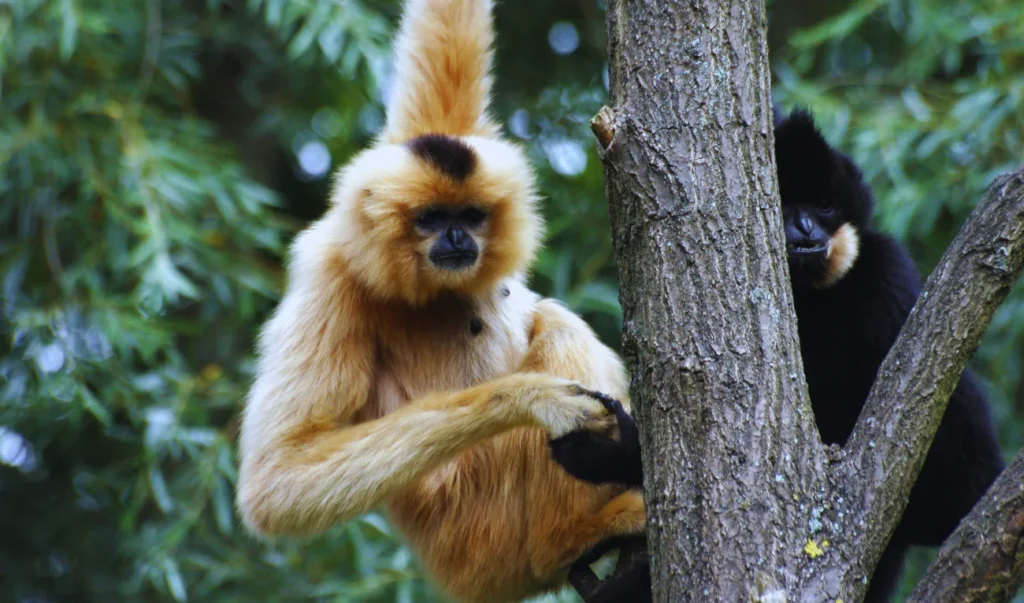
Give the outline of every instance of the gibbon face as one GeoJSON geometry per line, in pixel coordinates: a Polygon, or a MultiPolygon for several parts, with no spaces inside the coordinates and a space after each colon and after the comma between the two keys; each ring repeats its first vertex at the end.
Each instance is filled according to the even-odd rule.
{"type": "Polygon", "coordinates": [[[505,141],[487,138],[427,134],[400,144],[388,144],[370,149],[356,158],[341,174],[332,201],[345,213],[345,256],[356,277],[377,296],[421,306],[445,291],[476,295],[496,286],[499,280],[527,269],[538,245],[542,223],[535,209],[534,176],[521,149],[505,141]]]}
{"type": "Polygon", "coordinates": [[[859,171],[847,157],[831,148],[817,130],[812,118],[807,112],[797,110],[789,117],[777,122],[775,130],[775,148],[784,225],[791,278],[794,287],[815,288],[831,287],[841,280],[853,266],[859,253],[859,232],[868,227],[873,203],[859,171]]]}

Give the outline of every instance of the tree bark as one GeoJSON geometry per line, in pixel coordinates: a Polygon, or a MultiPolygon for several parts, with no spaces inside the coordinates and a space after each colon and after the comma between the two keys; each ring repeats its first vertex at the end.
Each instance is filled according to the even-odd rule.
{"type": "Polygon", "coordinates": [[[929,569],[909,598],[907,603],[981,602],[1010,601],[1024,582],[1024,451],[1022,451],[993,485],[985,497],[965,519],[941,548],[937,559],[929,569]]]}
{"type": "Polygon", "coordinates": [[[611,0],[608,7],[611,101],[591,123],[601,148],[621,289],[624,352],[631,372],[632,400],[642,436],[652,578],[655,601],[726,600],[855,601],[861,599],[873,567],[895,527],[953,387],[987,323],[1024,264],[1024,203],[1021,171],[997,181],[936,271],[885,364],[846,452],[821,446],[803,377],[783,239],[775,169],[763,3],[752,0],[611,0]]]}
{"type": "Polygon", "coordinates": [[[607,191],[619,271],[624,319],[623,347],[632,377],[634,407],[642,429],[655,600],[743,600],[797,586],[808,524],[822,503],[825,462],[803,379],[784,250],[774,162],[764,6],[747,0],[705,2],[618,0],[608,4],[612,109],[601,114],[593,125],[604,146],[607,191]]]}

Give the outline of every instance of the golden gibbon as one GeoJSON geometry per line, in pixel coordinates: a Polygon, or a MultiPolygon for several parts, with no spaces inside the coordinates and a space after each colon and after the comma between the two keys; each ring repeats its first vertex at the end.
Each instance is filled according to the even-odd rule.
{"type": "Polygon", "coordinates": [[[338,174],[326,214],[298,236],[291,249],[285,295],[259,336],[257,374],[243,414],[237,503],[248,528],[265,536],[317,533],[382,504],[437,585],[459,600],[489,602],[524,598],[563,584],[570,564],[605,539],[644,532],[646,521],[641,491],[614,484],[594,485],[573,478],[551,459],[549,440],[581,429],[609,435],[616,431],[615,409],[591,390],[602,391],[628,404],[625,371],[617,355],[601,343],[583,320],[555,301],[540,298],[523,284],[542,232],[533,172],[521,148],[505,140],[487,113],[493,36],[491,0],[408,0],[395,44],[395,78],[383,131],[373,146],[354,157],[338,174]]]}

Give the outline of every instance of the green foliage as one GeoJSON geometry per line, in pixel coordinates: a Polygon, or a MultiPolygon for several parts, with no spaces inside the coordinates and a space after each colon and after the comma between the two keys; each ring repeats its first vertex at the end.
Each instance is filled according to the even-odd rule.
{"type": "MultiPolygon", "coordinates": [[[[353,522],[314,542],[261,546],[243,533],[233,509],[235,419],[250,376],[249,351],[255,329],[273,303],[281,282],[280,255],[291,230],[276,210],[282,196],[270,174],[258,174],[240,146],[250,136],[294,137],[294,114],[308,119],[318,105],[279,93],[275,86],[293,83],[322,100],[331,91],[319,82],[349,78],[364,88],[380,73],[389,21],[356,2],[340,5],[306,2],[195,3],[49,2],[1,3],[3,107],[0,129],[3,304],[2,407],[2,534],[0,598],[7,600],[261,600],[270,592],[283,599],[398,598],[417,601],[425,590],[410,556],[378,514],[353,522]],[[226,115],[234,110],[253,115],[241,137],[226,115]],[[238,89],[225,94],[222,78],[238,89]]],[[[366,96],[357,93],[336,106],[340,120],[366,96]]]]}
{"type": "MultiPolygon", "coordinates": [[[[386,0],[0,0],[0,429],[0,600],[54,601],[436,600],[414,560],[379,513],[348,523],[315,540],[259,543],[245,533],[233,508],[234,448],[238,412],[250,380],[253,337],[280,292],[283,248],[300,226],[323,211],[329,180],[316,157],[337,166],[370,140],[383,121],[381,98],[397,4],[386,0]]],[[[836,11],[826,4],[776,1],[771,7],[776,95],[783,105],[808,104],[818,113],[828,135],[863,166],[880,199],[880,224],[909,242],[924,267],[932,266],[991,178],[1022,158],[1024,4],[1010,0],[959,3],[860,1],[836,11]],[[816,19],[796,24],[791,17],[811,12],[816,19]]],[[[607,342],[618,343],[620,318],[600,165],[587,122],[605,100],[603,16],[595,4],[525,0],[499,4],[497,113],[538,164],[544,193],[549,243],[534,274],[533,285],[583,313],[607,342]],[[572,23],[580,46],[561,56],[548,43],[553,24],[572,23]]],[[[1007,451],[1022,444],[1024,292],[1018,290],[998,314],[976,361],[990,382],[1007,451]]]]}

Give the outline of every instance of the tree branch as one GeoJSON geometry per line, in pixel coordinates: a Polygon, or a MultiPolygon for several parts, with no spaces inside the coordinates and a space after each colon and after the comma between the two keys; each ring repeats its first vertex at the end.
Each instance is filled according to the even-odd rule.
{"type": "Polygon", "coordinates": [[[1024,166],[995,180],[926,283],[900,335],[880,369],[869,398],[845,450],[838,474],[839,491],[846,493],[849,503],[838,525],[856,549],[848,551],[854,572],[868,576],[897,524],[955,386],[997,307],[1009,292],[1024,266],[1024,166]]]}
{"type": "Polygon", "coordinates": [[[1010,601],[1024,582],[1024,450],[1022,450],[977,505],[940,549],[939,555],[909,598],[908,602],[934,603],[949,602],[1010,601]]]}

